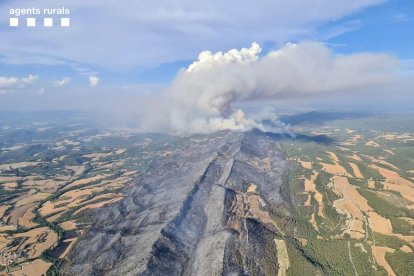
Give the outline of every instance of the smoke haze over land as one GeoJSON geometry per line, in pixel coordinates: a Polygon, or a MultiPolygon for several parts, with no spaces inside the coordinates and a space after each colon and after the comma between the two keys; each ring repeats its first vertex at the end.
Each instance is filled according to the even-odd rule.
{"type": "Polygon", "coordinates": [[[412,110],[414,78],[413,46],[412,37],[405,35],[412,30],[414,19],[409,12],[414,5],[409,1],[361,0],[320,1],[316,3],[303,0],[287,0],[246,2],[241,5],[239,1],[169,1],[163,0],[155,2],[126,0],[116,6],[111,0],[69,1],[36,0],[18,1],[4,0],[1,5],[0,18],[2,42],[0,46],[0,111],[24,111],[79,110],[99,115],[103,124],[128,125],[146,131],[206,133],[222,129],[245,130],[254,127],[264,130],[276,130],[284,126],[275,121],[279,113],[327,109],[402,111],[412,110]],[[25,16],[10,14],[10,10],[63,8],[70,10],[70,28],[43,28],[41,15],[37,16],[37,28],[24,28],[25,16]],[[20,17],[21,26],[17,28],[8,27],[10,17],[20,17]]]}
{"type": "Polygon", "coordinates": [[[296,44],[288,44],[276,51],[260,56],[261,48],[257,43],[253,43],[250,48],[213,53],[209,51],[203,51],[196,60],[186,69],[180,71],[170,86],[165,89],[158,102],[158,107],[152,107],[145,116],[144,128],[167,129],[174,132],[205,133],[226,129],[237,130],[247,130],[255,127],[264,130],[269,130],[261,122],[265,120],[274,119],[274,114],[266,118],[262,116],[259,120],[247,117],[244,111],[234,107],[240,103],[252,102],[265,100],[274,101],[288,99],[299,101],[303,99],[335,94],[351,93],[361,93],[389,83],[393,81],[395,71],[398,67],[398,60],[389,54],[377,54],[361,53],[348,55],[336,56],[322,43],[312,42],[304,42],[296,44]]]}

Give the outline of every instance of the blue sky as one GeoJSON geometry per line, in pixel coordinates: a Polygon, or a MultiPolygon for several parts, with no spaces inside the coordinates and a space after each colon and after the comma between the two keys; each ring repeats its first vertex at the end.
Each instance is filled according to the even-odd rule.
{"type": "Polygon", "coordinates": [[[344,33],[327,40],[327,42],[337,46],[335,50],[340,53],[348,53],[364,51],[373,52],[387,52],[395,54],[401,59],[414,59],[414,36],[412,35],[414,28],[414,1],[404,0],[392,0],[380,5],[368,8],[354,14],[346,17],[334,23],[328,23],[321,27],[321,31],[331,28],[336,25],[346,26],[347,22],[354,22],[355,29],[344,33]]]}
{"type": "MultiPolygon", "coordinates": [[[[215,0],[202,3],[191,1],[160,1],[156,3],[145,1],[124,1],[122,5],[109,0],[94,0],[89,1],[75,0],[46,1],[32,0],[19,2],[6,0],[0,3],[0,88],[0,100],[8,104],[18,100],[20,92],[41,94],[53,93],[57,90],[68,90],[82,92],[91,89],[127,89],[152,85],[168,85],[174,78],[179,70],[191,64],[202,50],[225,51],[234,48],[248,47],[254,40],[263,47],[262,55],[282,47],[286,42],[315,41],[322,42],[338,55],[362,52],[375,53],[383,52],[394,55],[405,65],[404,69],[411,70],[414,58],[414,2],[407,0],[342,0],[338,1],[322,0],[316,2],[304,0],[285,1],[281,0],[269,2],[263,0],[253,3],[245,1],[229,1],[225,4],[215,0]],[[14,29],[8,26],[10,8],[47,8],[63,6],[70,9],[71,28],[54,27],[50,30],[40,26],[32,28],[22,26],[14,29]],[[91,87],[90,76],[100,80],[95,87],[91,87]],[[38,77],[32,81],[22,81],[30,75],[38,77]],[[65,78],[69,81],[56,84],[65,78]]],[[[43,16],[35,16],[41,21],[43,16]]],[[[28,16],[19,16],[23,19],[28,16]]]]}

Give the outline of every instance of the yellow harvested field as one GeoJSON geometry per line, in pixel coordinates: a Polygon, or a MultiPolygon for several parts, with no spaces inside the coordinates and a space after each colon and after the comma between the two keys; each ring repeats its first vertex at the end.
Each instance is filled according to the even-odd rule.
{"type": "Polygon", "coordinates": [[[59,225],[63,230],[67,230],[68,231],[76,229],[77,225],[74,221],[66,221],[64,222],[59,224],[59,225]]]}
{"type": "Polygon", "coordinates": [[[122,197],[118,197],[120,198],[114,198],[106,201],[98,202],[100,203],[90,204],[85,206],[79,209],[74,213],[75,215],[84,210],[89,209],[94,209],[102,207],[108,204],[114,203],[122,199],[122,197]]]}
{"type": "Polygon", "coordinates": [[[123,187],[123,186],[128,183],[133,179],[126,177],[120,177],[114,180],[104,180],[97,184],[87,186],[90,187],[99,187],[107,189],[114,189],[123,187]]]}
{"type": "Polygon", "coordinates": [[[332,165],[333,164],[321,163],[323,162],[319,163],[323,166],[323,170],[327,172],[328,173],[335,175],[343,176],[347,176],[352,177],[343,167],[338,164],[332,165]]]}
{"type": "Polygon", "coordinates": [[[41,187],[47,185],[48,182],[53,182],[52,180],[44,179],[27,179],[23,184],[23,186],[30,188],[34,188],[41,187]]]}
{"type": "Polygon", "coordinates": [[[319,173],[315,172],[311,175],[311,178],[309,179],[305,179],[304,185],[304,189],[306,192],[310,192],[315,194],[315,198],[318,202],[322,202],[322,194],[321,194],[316,190],[316,186],[314,183],[319,173]]]}
{"type": "Polygon", "coordinates": [[[85,168],[84,166],[65,166],[65,168],[73,171],[74,173],[74,175],[75,177],[81,175],[85,168]]]}
{"type": "Polygon", "coordinates": [[[331,152],[327,152],[330,156],[330,157],[335,164],[329,164],[321,162],[320,161],[320,165],[322,165],[324,171],[334,175],[347,176],[352,177],[345,169],[345,168],[341,166],[338,162],[339,162],[339,158],[338,157],[335,153],[331,152]]]}
{"type": "Polygon", "coordinates": [[[335,200],[333,205],[338,211],[339,212],[347,215],[347,218],[352,220],[356,219],[357,220],[364,221],[364,216],[357,204],[351,199],[350,199],[348,195],[347,195],[341,199],[335,200]]]}
{"type": "Polygon", "coordinates": [[[339,162],[339,159],[335,153],[331,152],[327,152],[331,158],[335,163],[339,162]]]}
{"type": "MultiPolygon", "coordinates": [[[[385,188],[383,189],[396,191],[400,193],[402,197],[414,203],[414,191],[413,187],[407,186],[403,186],[400,184],[392,184],[387,182],[383,182],[385,188]]],[[[414,205],[407,205],[406,207],[410,209],[414,209],[414,205]]]]}
{"type": "MultiPolygon", "coordinates": [[[[404,198],[414,203],[414,183],[411,181],[401,177],[398,173],[375,165],[371,165],[369,166],[379,171],[380,174],[386,179],[383,183],[384,185],[384,189],[396,191],[400,193],[404,198]]],[[[409,208],[414,208],[414,206],[410,205],[412,206],[406,206],[409,208]]]]}
{"type": "Polygon", "coordinates": [[[18,228],[14,225],[7,225],[3,226],[0,226],[0,232],[8,231],[12,231],[17,229],[18,228]]]}
{"type": "Polygon", "coordinates": [[[265,205],[265,203],[261,197],[259,195],[255,194],[247,194],[247,201],[249,208],[248,212],[249,211],[252,216],[258,219],[265,224],[269,225],[273,225],[283,236],[283,233],[272,218],[270,216],[268,212],[262,210],[260,207],[261,206],[265,205]]]}
{"type": "Polygon", "coordinates": [[[397,276],[396,275],[391,267],[388,263],[385,258],[385,254],[388,252],[390,253],[394,253],[395,250],[387,247],[382,247],[374,246],[373,245],[372,250],[376,263],[381,266],[387,271],[388,275],[395,276],[397,276]]]}
{"type": "Polygon", "coordinates": [[[388,153],[392,155],[394,155],[396,154],[392,151],[388,149],[383,149],[383,151],[388,153]]]}
{"type": "Polygon", "coordinates": [[[257,185],[256,185],[252,183],[251,182],[247,190],[248,193],[255,193],[258,191],[256,191],[257,189],[257,185]]]}
{"type": "Polygon", "coordinates": [[[67,210],[67,207],[65,206],[57,208],[55,208],[55,205],[49,201],[48,201],[43,204],[39,211],[42,216],[47,216],[55,213],[60,212],[67,210]]]}
{"type": "Polygon", "coordinates": [[[40,227],[42,228],[37,228],[26,232],[14,234],[13,238],[23,237],[28,239],[24,240],[23,244],[19,244],[16,249],[21,248],[27,248],[29,258],[37,258],[42,255],[44,251],[52,247],[58,241],[58,237],[56,233],[47,227],[40,227]]]}
{"type": "Polygon", "coordinates": [[[11,205],[1,205],[0,208],[0,218],[2,218],[7,209],[11,207],[11,205]]]}
{"type": "Polygon", "coordinates": [[[100,169],[104,169],[115,170],[119,167],[123,166],[126,163],[123,161],[107,162],[108,163],[99,162],[95,161],[95,165],[99,167],[100,169]]]}
{"type": "Polygon", "coordinates": [[[400,217],[400,219],[402,219],[407,222],[414,226],[414,219],[413,218],[405,217],[400,217]]]}
{"type": "Polygon", "coordinates": [[[45,261],[41,259],[37,259],[33,261],[22,265],[22,269],[13,272],[10,274],[17,276],[26,276],[31,275],[35,276],[40,275],[46,275],[47,270],[51,267],[52,263],[45,262],[45,261]]]}
{"type": "Polygon", "coordinates": [[[31,166],[35,166],[39,164],[41,162],[17,162],[19,163],[2,164],[0,164],[0,171],[3,170],[17,169],[20,168],[31,166]]]}
{"type": "Polygon", "coordinates": [[[405,134],[401,134],[396,137],[399,139],[401,139],[407,141],[412,141],[414,140],[414,136],[412,134],[408,133],[403,133],[405,134]]]}
{"type": "Polygon", "coordinates": [[[334,206],[339,213],[345,214],[347,219],[346,224],[347,229],[343,232],[349,234],[352,238],[356,239],[360,239],[365,237],[365,230],[363,226],[364,218],[362,213],[354,203],[343,199],[339,199],[334,202],[334,206]]]}
{"type": "Polygon", "coordinates": [[[388,166],[397,171],[399,171],[399,168],[392,164],[382,159],[374,159],[374,163],[375,162],[388,166]]]}
{"type": "Polygon", "coordinates": [[[70,243],[65,250],[59,257],[60,259],[64,259],[73,247],[75,244],[77,240],[77,238],[73,238],[71,239],[67,239],[62,242],[70,242],[70,243]]]}
{"type": "Polygon", "coordinates": [[[46,221],[51,222],[53,222],[58,219],[62,216],[64,212],[60,212],[56,214],[54,214],[54,215],[47,218],[46,217],[46,221]]]}
{"type": "Polygon", "coordinates": [[[6,247],[9,242],[5,237],[5,234],[0,234],[0,250],[2,250],[6,247]]]}
{"type": "Polygon", "coordinates": [[[414,247],[414,236],[403,235],[401,234],[397,234],[393,233],[395,234],[390,234],[388,235],[396,237],[402,240],[407,242],[408,243],[413,247],[414,247]]]}
{"type": "Polygon", "coordinates": [[[314,135],[331,135],[332,133],[328,131],[312,131],[311,133],[314,135]]]}
{"type": "Polygon", "coordinates": [[[324,215],[323,209],[324,211],[324,205],[322,204],[323,205],[319,205],[318,208],[318,216],[322,217],[326,217],[324,215]]]}
{"type": "Polygon", "coordinates": [[[89,154],[83,155],[83,157],[90,158],[93,160],[91,161],[96,161],[102,158],[103,158],[113,155],[110,153],[91,153],[93,154],[89,154]]]}
{"type": "Polygon", "coordinates": [[[351,142],[347,141],[349,142],[342,142],[338,144],[342,146],[344,147],[345,146],[355,146],[355,142],[351,142]]]}
{"type": "Polygon", "coordinates": [[[122,148],[119,149],[114,152],[117,154],[122,154],[126,152],[126,149],[122,148]]]}
{"type": "Polygon", "coordinates": [[[306,246],[308,242],[308,240],[303,238],[298,238],[298,239],[302,245],[302,246],[306,246]]]}
{"type": "Polygon", "coordinates": [[[9,176],[0,176],[0,181],[1,183],[10,182],[15,182],[21,179],[21,177],[9,176]]]}
{"type": "Polygon", "coordinates": [[[89,186],[84,188],[80,189],[71,190],[61,195],[61,197],[59,204],[63,202],[68,203],[70,207],[75,206],[77,206],[72,204],[75,199],[85,199],[90,195],[94,193],[103,191],[102,187],[89,186]]]}
{"type": "Polygon", "coordinates": [[[133,170],[131,171],[127,171],[122,174],[124,176],[131,176],[135,175],[138,171],[137,170],[133,170]]]}
{"type": "Polygon", "coordinates": [[[371,180],[368,180],[368,188],[373,189],[375,189],[375,181],[373,179],[369,179],[371,180]]]}
{"type": "Polygon", "coordinates": [[[15,207],[17,207],[29,204],[36,202],[41,201],[47,198],[47,197],[51,195],[48,193],[43,193],[39,192],[34,194],[26,196],[16,202],[15,207]]]}
{"type": "Polygon", "coordinates": [[[67,157],[69,156],[67,155],[62,155],[58,157],[57,157],[52,160],[52,162],[62,161],[67,157]]]}
{"type": "Polygon", "coordinates": [[[106,193],[94,197],[88,200],[84,201],[82,201],[82,204],[88,204],[94,202],[98,200],[105,199],[111,199],[115,198],[122,197],[122,194],[120,193],[106,193]]]}
{"type": "Polygon", "coordinates": [[[66,139],[60,142],[57,142],[56,145],[60,147],[60,146],[67,145],[75,145],[75,146],[80,144],[80,142],[70,140],[66,139]]]}
{"type": "Polygon", "coordinates": [[[110,175],[105,174],[103,175],[97,175],[92,177],[80,179],[73,182],[65,187],[67,189],[77,186],[100,180],[101,180],[109,176],[110,175]]]}
{"type": "Polygon", "coordinates": [[[27,179],[23,184],[24,187],[28,188],[32,188],[39,189],[43,192],[52,193],[56,191],[59,187],[66,183],[66,181],[61,181],[46,179],[35,179],[37,180],[31,179],[27,179]]]}
{"type": "Polygon", "coordinates": [[[15,182],[7,182],[9,183],[4,183],[0,185],[6,190],[10,190],[8,191],[15,189],[17,187],[17,183],[15,182]]]}
{"type": "Polygon", "coordinates": [[[356,134],[357,135],[353,135],[349,140],[349,141],[354,142],[356,142],[362,139],[362,135],[356,134]]]}
{"type": "Polygon", "coordinates": [[[312,169],[312,162],[303,161],[299,159],[299,163],[300,162],[302,167],[306,169],[312,169]]]}
{"type": "Polygon", "coordinates": [[[406,253],[412,253],[413,252],[411,248],[406,245],[404,245],[399,249],[402,251],[406,253]]]}
{"type": "Polygon", "coordinates": [[[410,141],[414,140],[414,137],[408,133],[403,134],[389,133],[384,135],[382,135],[378,137],[383,138],[387,140],[397,140],[410,141]]]}
{"type": "MultiPolygon", "coordinates": [[[[384,168],[378,166],[374,164],[371,164],[370,167],[379,171],[379,172],[384,178],[389,179],[397,179],[401,178],[399,174],[397,172],[384,168]]],[[[407,179],[406,181],[408,181],[407,179]]]]}
{"type": "Polygon", "coordinates": [[[350,151],[350,149],[339,145],[336,147],[339,148],[342,152],[346,152],[350,151]]]}
{"type": "Polygon", "coordinates": [[[316,231],[319,231],[319,229],[316,223],[315,217],[315,213],[312,213],[310,220],[309,220],[312,225],[316,231]]]}
{"type": "Polygon", "coordinates": [[[348,220],[347,228],[348,229],[343,232],[349,234],[351,238],[356,239],[361,239],[365,237],[365,231],[361,232],[358,231],[358,229],[363,229],[364,226],[362,221],[360,220],[348,220]]]}
{"type": "Polygon", "coordinates": [[[311,195],[309,194],[307,194],[308,197],[304,204],[304,206],[311,206],[311,195]]]}
{"type": "Polygon", "coordinates": [[[347,163],[352,167],[353,172],[356,178],[360,178],[363,179],[364,177],[360,171],[358,166],[354,163],[349,163],[351,162],[347,163]]]}
{"type": "MultiPolygon", "coordinates": [[[[337,177],[331,179],[333,184],[333,190],[337,195],[342,197],[344,199],[353,203],[359,209],[365,212],[370,211],[372,211],[372,208],[368,205],[367,201],[364,197],[360,195],[355,186],[351,185],[346,177],[337,177]]],[[[364,218],[358,215],[357,217],[360,218],[364,218]]]]}
{"type": "MultiPolygon", "coordinates": [[[[304,188],[305,192],[312,193],[315,199],[318,203],[319,207],[318,208],[318,215],[322,217],[324,217],[323,212],[323,196],[316,188],[316,184],[315,186],[314,182],[319,174],[317,172],[313,172],[310,179],[305,179],[304,188]]],[[[309,202],[305,202],[306,207],[307,206],[310,206],[310,202],[311,198],[309,196],[308,201],[309,202]]]]}
{"type": "Polygon", "coordinates": [[[77,207],[81,203],[86,200],[87,197],[91,195],[95,192],[99,192],[105,190],[100,187],[94,187],[92,188],[88,188],[75,190],[71,190],[61,195],[59,200],[52,202],[48,201],[44,203],[40,211],[41,216],[45,216],[65,211],[73,207],[77,207]],[[60,207],[54,207],[58,205],[60,207]]]}
{"type": "Polygon", "coordinates": [[[383,138],[387,140],[395,140],[398,135],[394,134],[387,134],[383,135],[377,137],[379,138],[383,138]]]}
{"type": "Polygon", "coordinates": [[[29,208],[24,214],[21,218],[18,218],[18,225],[19,225],[26,228],[30,228],[36,226],[37,224],[33,222],[34,217],[35,219],[35,215],[33,212],[36,206],[32,206],[34,207],[29,208]]]}
{"type": "Polygon", "coordinates": [[[379,146],[381,145],[376,142],[372,140],[371,140],[366,143],[365,144],[366,146],[379,147],[381,147],[379,146]]]}
{"type": "Polygon", "coordinates": [[[373,231],[385,234],[392,234],[392,227],[391,222],[374,211],[368,204],[367,200],[362,196],[359,193],[355,186],[351,185],[346,177],[339,177],[332,179],[333,185],[333,191],[342,198],[334,201],[334,207],[340,212],[347,215],[349,229],[345,232],[350,234],[351,236],[360,237],[363,232],[365,235],[365,230],[363,227],[363,223],[365,219],[363,212],[367,214],[370,227],[373,231]]]}
{"type": "Polygon", "coordinates": [[[368,217],[370,228],[374,231],[383,234],[392,234],[392,225],[390,220],[381,216],[378,214],[374,212],[368,212],[368,217]]]}
{"type": "Polygon", "coordinates": [[[290,265],[289,257],[288,254],[286,246],[285,241],[280,239],[274,239],[274,242],[276,246],[277,250],[277,256],[279,267],[278,276],[284,276],[286,275],[286,271],[289,269],[290,265]]]}
{"type": "Polygon", "coordinates": [[[10,213],[9,214],[9,224],[11,224],[17,226],[20,218],[24,217],[23,216],[27,211],[27,210],[33,206],[35,205],[33,204],[28,204],[26,205],[11,209],[10,213]]]}

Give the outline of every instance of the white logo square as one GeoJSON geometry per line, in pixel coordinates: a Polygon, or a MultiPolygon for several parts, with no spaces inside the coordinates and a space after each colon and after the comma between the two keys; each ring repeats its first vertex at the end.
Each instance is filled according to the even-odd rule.
{"type": "Polygon", "coordinates": [[[69,27],[70,25],[70,18],[61,18],[61,27],[69,27]]]}
{"type": "Polygon", "coordinates": [[[19,19],[17,18],[10,18],[10,26],[13,27],[18,27],[19,25],[19,19]]]}
{"type": "Polygon", "coordinates": [[[47,27],[53,27],[53,18],[44,18],[44,26],[47,27]]]}
{"type": "Polygon", "coordinates": [[[35,27],[36,25],[36,18],[27,18],[27,26],[30,27],[35,27]]]}

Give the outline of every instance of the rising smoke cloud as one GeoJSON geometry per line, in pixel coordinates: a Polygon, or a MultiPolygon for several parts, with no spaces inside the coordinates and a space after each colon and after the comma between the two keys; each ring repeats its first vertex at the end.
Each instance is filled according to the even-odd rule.
{"type": "Polygon", "coordinates": [[[174,132],[193,133],[208,133],[220,130],[247,130],[255,127],[266,131],[265,126],[253,116],[249,119],[243,110],[234,108],[236,104],[255,101],[292,99],[297,100],[312,97],[320,97],[325,95],[349,93],[361,93],[361,91],[372,91],[377,87],[392,81],[395,70],[398,65],[396,57],[386,54],[361,53],[346,55],[334,55],[331,50],[321,43],[313,42],[304,42],[296,44],[288,44],[276,51],[260,56],[261,48],[257,43],[253,43],[250,48],[213,53],[209,51],[202,52],[197,59],[187,68],[180,71],[172,83],[164,92],[157,108],[157,117],[152,109],[146,128],[161,129],[174,132]]]}

